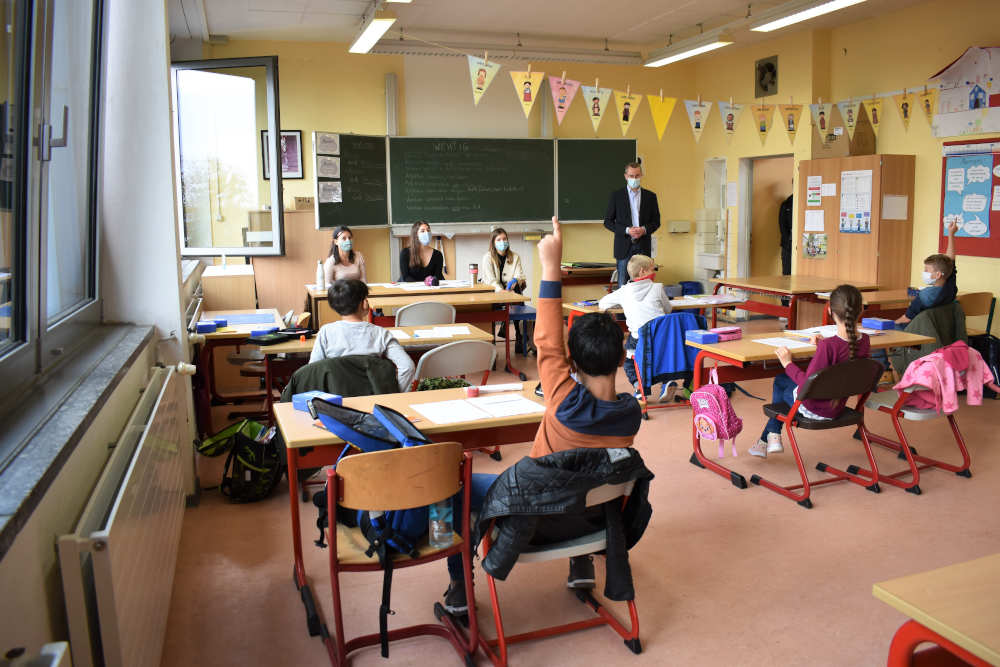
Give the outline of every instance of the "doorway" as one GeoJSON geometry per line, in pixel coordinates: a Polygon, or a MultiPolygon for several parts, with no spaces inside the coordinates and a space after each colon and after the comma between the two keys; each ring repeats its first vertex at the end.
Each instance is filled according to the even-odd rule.
{"type": "Polygon", "coordinates": [[[752,171],[749,204],[750,229],[748,247],[740,252],[748,252],[749,276],[782,275],[781,238],[779,215],[783,203],[793,192],[794,160],[791,155],[782,156],[755,158],[749,161],[752,171]]]}

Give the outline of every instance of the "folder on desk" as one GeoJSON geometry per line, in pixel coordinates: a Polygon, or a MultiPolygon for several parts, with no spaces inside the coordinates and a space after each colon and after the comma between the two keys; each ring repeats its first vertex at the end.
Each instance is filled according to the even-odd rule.
{"type": "Polygon", "coordinates": [[[408,421],[404,415],[390,408],[383,406],[375,406],[373,413],[367,413],[317,398],[312,400],[312,404],[318,418],[326,429],[363,452],[371,452],[430,443],[430,439],[408,421]]]}

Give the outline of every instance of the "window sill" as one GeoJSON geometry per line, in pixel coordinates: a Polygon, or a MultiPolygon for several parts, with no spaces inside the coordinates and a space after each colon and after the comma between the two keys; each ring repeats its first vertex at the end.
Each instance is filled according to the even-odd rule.
{"type": "Polygon", "coordinates": [[[0,560],[4,556],[100,410],[144,348],[153,340],[154,328],[147,326],[123,325],[105,325],[95,328],[85,344],[40,382],[34,385],[22,396],[16,409],[3,416],[2,438],[19,438],[18,451],[0,474],[0,560]]]}

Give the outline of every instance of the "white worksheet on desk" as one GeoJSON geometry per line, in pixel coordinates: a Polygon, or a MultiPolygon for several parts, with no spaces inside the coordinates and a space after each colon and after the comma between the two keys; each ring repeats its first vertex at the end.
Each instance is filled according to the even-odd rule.
{"type": "Polygon", "coordinates": [[[396,340],[406,340],[412,337],[406,332],[402,330],[396,329],[390,329],[389,332],[396,340]]]}
{"type": "Polygon", "coordinates": [[[776,347],[785,347],[789,349],[800,349],[814,347],[808,343],[789,338],[779,337],[773,337],[771,338],[765,338],[753,339],[754,342],[776,347]]]}
{"type": "Polygon", "coordinates": [[[543,413],[545,410],[544,406],[523,396],[520,392],[511,394],[502,394],[482,396],[466,400],[474,406],[487,412],[493,417],[504,417],[538,413],[543,413]]]}
{"type": "Polygon", "coordinates": [[[470,333],[469,327],[465,325],[454,325],[452,326],[446,326],[434,327],[433,329],[435,337],[449,338],[456,335],[469,335],[470,333]]]}
{"type": "Polygon", "coordinates": [[[419,413],[435,424],[446,424],[489,419],[491,414],[463,399],[411,405],[412,409],[419,413]]]}

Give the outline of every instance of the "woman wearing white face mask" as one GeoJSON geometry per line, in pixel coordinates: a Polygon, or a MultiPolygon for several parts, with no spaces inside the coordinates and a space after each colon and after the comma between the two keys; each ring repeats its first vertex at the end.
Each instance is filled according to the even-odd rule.
{"type": "Polygon", "coordinates": [[[355,279],[367,283],[365,262],[363,254],[353,248],[353,234],[347,226],[340,226],[334,229],[329,255],[324,264],[324,270],[327,284],[342,279],[355,279]]]}
{"type": "Polygon", "coordinates": [[[443,280],[443,256],[439,251],[431,247],[431,232],[429,224],[423,221],[418,221],[412,225],[410,236],[410,246],[401,250],[399,258],[400,270],[400,282],[422,282],[428,277],[433,277],[439,280],[443,280]]]}
{"type": "MultiPolygon", "coordinates": [[[[491,233],[490,246],[480,262],[480,279],[484,284],[493,286],[496,291],[507,289],[522,294],[527,283],[521,260],[518,254],[510,250],[508,237],[506,231],[502,228],[497,228],[491,233]]],[[[524,349],[522,332],[517,323],[514,323],[516,337],[515,352],[522,353],[524,349]]],[[[506,336],[505,332],[501,330],[500,335],[506,336]]]]}

